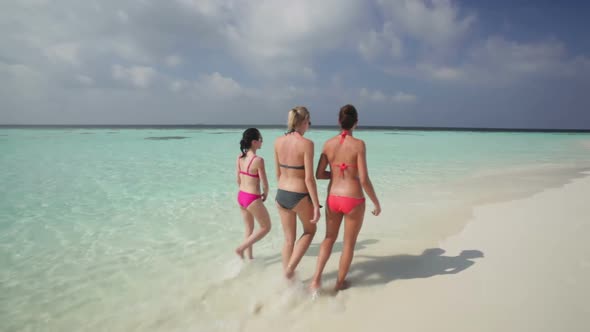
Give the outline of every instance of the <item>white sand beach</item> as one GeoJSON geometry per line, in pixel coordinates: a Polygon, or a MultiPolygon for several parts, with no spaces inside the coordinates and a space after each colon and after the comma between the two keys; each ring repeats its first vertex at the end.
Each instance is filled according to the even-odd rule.
{"type": "MultiPolygon", "coordinates": [[[[240,325],[243,331],[360,331],[365,330],[390,331],[587,331],[590,327],[590,287],[586,283],[590,278],[590,244],[587,240],[590,230],[590,172],[585,177],[572,180],[563,185],[513,200],[476,206],[467,216],[468,221],[458,233],[439,243],[401,240],[397,243],[371,240],[372,223],[386,222],[388,215],[367,218],[367,231],[360,237],[357,253],[350,271],[351,288],[334,296],[327,291],[315,302],[303,296],[289,305],[285,305],[284,294],[280,298],[252,305],[252,314],[244,317],[240,325]]],[[[329,289],[333,283],[339,252],[335,252],[326,268],[324,289],[329,289]]],[[[315,257],[309,256],[301,262],[299,272],[304,277],[312,274],[315,257]]],[[[314,243],[318,242],[324,234],[319,234],[314,243]]],[[[452,229],[454,222],[446,222],[452,229]]],[[[444,228],[445,219],[439,227],[444,228]]]]}

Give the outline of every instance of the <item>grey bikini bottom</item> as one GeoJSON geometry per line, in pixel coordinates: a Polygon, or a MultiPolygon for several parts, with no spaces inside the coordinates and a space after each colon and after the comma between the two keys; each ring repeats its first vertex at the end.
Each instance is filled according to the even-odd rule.
{"type": "Polygon", "coordinates": [[[302,193],[294,192],[278,189],[276,196],[276,201],[281,207],[285,209],[292,210],[303,198],[307,197],[311,200],[309,193],[302,193]]]}

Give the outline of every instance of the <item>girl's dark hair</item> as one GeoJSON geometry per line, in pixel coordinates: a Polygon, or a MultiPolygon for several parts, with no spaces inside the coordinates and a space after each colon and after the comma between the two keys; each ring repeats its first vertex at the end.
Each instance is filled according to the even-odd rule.
{"type": "Polygon", "coordinates": [[[241,138],[240,145],[240,150],[242,153],[241,158],[245,157],[247,152],[250,148],[253,140],[258,140],[262,137],[258,129],[254,128],[247,128],[243,133],[242,140],[241,138]]]}
{"type": "Polygon", "coordinates": [[[342,129],[347,130],[349,130],[357,123],[358,119],[358,114],[356,109],[353,105],[347,104],[340,109],[339,116],[339,121],[342,129]]]}

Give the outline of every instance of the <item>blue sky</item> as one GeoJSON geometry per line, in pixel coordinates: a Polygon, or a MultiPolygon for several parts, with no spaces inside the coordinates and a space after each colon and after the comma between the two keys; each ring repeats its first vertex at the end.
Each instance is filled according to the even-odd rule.
{"type": "Polygon", "coordinates": [[[338,108],[346,103],[353,103],[360,112],[360,125],[590,129],[590,41],[588,37],[590,5],[581,1],[500,1],[394,0],[356,1],[327,0],[321,1],[175,0],[165,1],[129,0],[76,1],[22,0],[0,3],[0,124],[283,124],[289,109],[297,105],[309,106],[315,124],[335,125],[338,108]]]}

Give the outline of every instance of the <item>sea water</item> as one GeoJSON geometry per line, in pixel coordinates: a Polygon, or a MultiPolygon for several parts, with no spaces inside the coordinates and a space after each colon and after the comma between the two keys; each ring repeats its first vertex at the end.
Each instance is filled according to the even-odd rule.
{"type": "MultiPolygon", "coordinates": [[[[235,165],[242,130],[222,128],[133,129],[85,128],[0,128],[0,331],[119,331],[142,330],[189,331],[238,330],[244,317],[259,310],[260,273],[276,270],[277,277],[264,280],[274,291],[281,289],[280,266],[282,231],[273,198],[276,191],[273,140],[283,134],[282,129],[261,129],[265,142],[258,154],[265,159],[271,191],[267,204],[273,224],[272,232],[254,247],[255,263],[244,266],[232,253],[243,238],[243,224],[236,201],[237,190],[235,165]]],[[[453,197],[453,190],[444,191],[442,185],[504,170],[520,170],[542,165],[584,168],[590,165],[590,134],[549,133],[377,130],[356,130],[353,135],[366,141],[370,176],[385,212],[405,202],[420,205],[420,200],[447,200],[453,197]],[[435,188],[445,195],[433,195],[437,190],[416,196],[424,188],[435,188]],[[412,192],[414,199],[404,201],[412,192]]],[[[412,218],[400,218],[395,224],[383,223],[366,231],[393,236],[402,226],[411,228],[412,218]]],[[[315,142],[316,162],[324,141],[339,132],[312,129],[305,135],[315,142]]],[[[318,187],[321,201],[326,197],[326,181],[320,181],[318,187]]],[[[325,227],[320,223],[314,243],[321,241],[325,227]]],[[[531,181],[539,182],[550,173],[543,173],[531,181]]]]}

